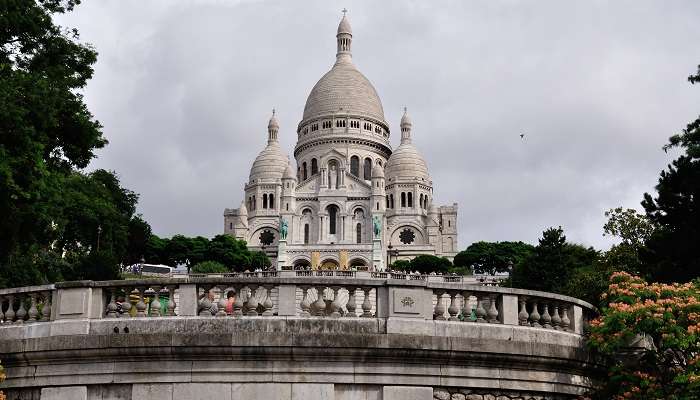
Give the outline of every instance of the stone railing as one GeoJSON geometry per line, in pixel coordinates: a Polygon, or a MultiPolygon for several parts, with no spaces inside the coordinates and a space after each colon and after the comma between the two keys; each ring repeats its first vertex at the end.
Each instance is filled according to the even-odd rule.
{"type": "Polygon", "coordinates": [[[0,321],[4,324],[19,324],[63,319],[160,318],[178,316],[235,318],[268,317],[367,318],[389,318],[497,324],[568,331],[581,334],[594,310],[590,304],[573,298],[549,293],[457,282],[433,281],[432,276],[360,271],[277,271],[214,275],[190,275],[185,278],[167,278],[136,280],[63,282],[51,285],[0,290],[0,321]]]}
{"type": "Polygon", "coordinates": [[[51,320],[51,302],[54,289],[54,285],[46,285],[42,286],[33,286],[20,288],[0,289],[0,324],[21,324],[25,322],[43,322],[51,320]]]}

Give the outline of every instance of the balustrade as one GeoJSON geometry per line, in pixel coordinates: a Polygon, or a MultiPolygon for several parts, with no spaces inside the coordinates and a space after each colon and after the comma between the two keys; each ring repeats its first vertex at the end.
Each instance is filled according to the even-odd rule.
{"type": "Polygon", "coordinates": [[[105,318],[144,318],[148,317],[152,318],[170,316],[175,316],[177,305],[175,298],[178,284],[129,284],[129,281],[123,281],[116,285],[111,285],[103,288],[106,305],[104,315],[105,318]]]}
{"type": "Polygon", "coordinates": [[[0,324],[19,324],[50,321],[51,313],[52,290],[33,290],[28,290],[14,293],[0,294],[0,324]]]}
{"type": "Polygon", "coordinates": [[[52,298],[62,299],[61,290],[83,291],[90,303],[80,317],[61,314],[60,303],[53,308],[59,313],[58,318],[93,318],[95,303],[103,318],[164,318],[178,315],[192,317],[220,318],[289,317],[332,318],[414,318],[431,319],[438,323],[473,323],[519,325],[525,327],[581,333],[594,309],[586,303],[559,295],[497,287],[491,288],[459,282],[439,282],[424,275],[401,274],[385,272],[362,272],[364,279],[358,277],[358,271],[283,271],[281,278],[274,272],[264,276],[262,272],[238,273],[231,277],[205,277],[182,279],[158,279],[113,281],[59,284],[43,287],[34,287],[0,290],[0,321],[2,325],[32,323],[51,320],[52,298]],[[405,290],[416,294],[400,294],[408,303],[398,305],[390,300],[405,290]],[[419,313],[407,313],[400,309],[410,304],[419,313]],[[95,301],[91,293],[102,293],[102,301],[95,301]],[[384,282],[377,282],[382,273],[386,278],[384,282]]]}

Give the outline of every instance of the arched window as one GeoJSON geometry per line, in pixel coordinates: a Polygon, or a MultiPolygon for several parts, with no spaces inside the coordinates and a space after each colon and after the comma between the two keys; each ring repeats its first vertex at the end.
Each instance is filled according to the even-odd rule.
{"type": "Polygon", "coordinates": [[[393,194],[390,194],[390,208],[394,209],[392,208],[396,207],[394,205],[394,201],[393,194]]]}
{"type": "Polygon", "coordinates": [[[407,194],[408,202],[408,207],[411,208],[413,207],[413,203],[412,192],[408,192],[407,194]]]}
{"type": "Polygon", "coordinates": [[[401,207],[404,208],[406,207],[406,194],[405,192],[401,192],[401,207]]]}
{"type": "Polygon", "coordinates": [[[269,194],[268,197],[268,202],[269,208],[273,209],[275,208],[274,201],[274,196],[273,194],[269,194]]]}
{"type": "Polygon", "coordinates": [[[329,234],[333,234],[332,235],[336,234],[336,227],[337,223],[336,223],[338,207],[334,205],[330,205],[327,209],[329,217],[329,234]]]}
{"type": "Polygon", "coordinates": [[[306,180],[308,176],[307,175],[307,165],[305,161],[302,165],[302,174],[303,180],[306,180]]]}
{"type": "Polygon", "coordinates": [[[350,167],[350,173],[355,176],[359,176],[359,157],[355,156],[351,156],[350,167]]]}
{"type": "Polygon", "coordinates": [[[376,202],[376,210],[379,210],[379,202],[376,202]]]}
{"type": "Polygon", "coordinates": [[[357,223],[356,226],[356,243],[358,243],[358,244],[362,242],[362,228],[360,223],[357,223]]]}
{"type": "Polygon", "coordinates": [[[255,210],[257,206],[256,200],[256,196],[254,194],[252,197],[252,205],[253,205],[252,209],[255,210]]]}
{"type": "Polygon", "coordinates": [[[298,167],[297,174],[297,180],[300,180],[301,178],[301,167],[298,167]]]}
{"type": "Polygon", "coordinates": [[[372,160],[369,158],[365,158],[364,162],[364,166],[363,170],[364,174],[363,173],[365,181],[366,180],[370,180],[371,178],[372,160]]]}
{"type": "Polygon", "coordinates": [[[267,194],[263,194],[263,199],[262,208],[264,209],[268,208],[268,198],[267,194]]]}
{"type": "Polygon", "coordinates": [[[388,194],[386,197],[386,208],[389,209],[390,207],[390,202],[388,194]]]}
{"type": "Polygon", "coordinates": [[[423,195],[421,192],[419,199],[419,207],[421,207],[422,209],[423,205],[423,195]]]}
{"type": "Polygon", "coordinates": [[[317,159],[313,158],[311,161],[311,175],[314,175],[318,173],[318,168],[317,159]]]}
{"type": "Polygon", "coordinates": [[[229,229],[232,230],[233,228],[233,224],[234,223],[230,222],[229,229]]]}
{"type": "Polygon", "coordinates": [[[309,244],[310,228],[308,223],[304,225],[304,244],[309,244]]]}

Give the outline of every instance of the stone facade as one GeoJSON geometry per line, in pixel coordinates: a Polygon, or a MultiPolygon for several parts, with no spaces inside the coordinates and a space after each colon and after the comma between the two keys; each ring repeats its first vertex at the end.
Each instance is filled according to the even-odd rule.
{"type": "Polygon", "coordinates": [[[401,144],[393,150],[390,143],[390,128],[385,120],[381,100],[371,83],[354,65],[351,52],[352,32],[348,19],[344,16],[338,27],[336,61],[331,70],[320,79],[309,94],[302,119],[297,128],[297,143],[294,150],[296,170],[279,144],[278,137],[280,127],[274,114],[268,123],[268,144],[254,161],[240,208],[224,210],[224,232],[247,242],[250,249],[266,251],[276,261],[277,267],[307,267],[329,269],[346,269],[363,266],[382,271],[390,263],[398,259],[409,259],[419,254],[432,254],[452,259],[457,251],[457,205],[439,206],[433,203],[433,184],[425,161],[411,141],[412,122],[405,111],[401,121],[401,144]],[[286,225],[286,238],[282,238],[282,224],[286,225]]]}
{"type": "Polygon", "coordinates": [[[573,400],[581,396],[550,394],[552,393],[531,392],[504,390],[490,390],[461,388],[433,388],[433,400],[573,400]]]}

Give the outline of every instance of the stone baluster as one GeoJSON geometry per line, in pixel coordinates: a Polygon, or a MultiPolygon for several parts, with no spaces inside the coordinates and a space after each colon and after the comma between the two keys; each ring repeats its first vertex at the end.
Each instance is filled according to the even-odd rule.
{"type": "Polygon", "coordinates": [[[518,300],[519,302],[520,310],[518,315],[519,325],[524,326],[529,326],[528,322],[529,314],[527,311],[527,299],[525,296],[521,296],[518,300]]]}
{"type": "Polygon", "coordinates": [[[566,331],[571,331],[570,328],[570,320],[568,316],[569,306],[565,304],[563,304],[561,308],[562,315],[561,320],[561,330],[566,331]]]}
{"type": "Polygon", "coordinates": [[[311,288],[312,287],[306,286],[302,286],[301,288],[303,295],[302,301],[301,301],[300,305],[301,311],[300,316],[307,317],[311,316],[311,303],[309,295],[311,288]]]}
{"type": "Polygon", "coordinates": [[[486,322],[487,313],[484,307],[483,303],[488,295],[478,292],[476,294],[477,301],[476,314],[476,322],[478,322],[482,323],[486,322]]]}
{"type": "Polygon", "coordinates": [[[324,299],[324,288],[325,287],[321,286],[316,287],[317,295],[317,300],[313,303],[313,307],[314,315],[319,317],[325,316],[325,311],[326,305],[324,299]]]}
{"type": "Polygon", "coordinates": [[[154,296],[150,303],[150,307],[149,314],[150,317],[160,317],[162,314],[160,299],[160,294],[161,286],[153,286],[152,288],[154,292],[154,296]]]}
{"type": "Polygon", "coordinates": [[[144,300],[145,291],[148,289],[145,287],[137,287],[136,290],[138,291],[139,299],[136,305],[136,317],[147,317],[146,310],[147,307],[144,300]]]}
{"type": "Polygon", "coordinates": [[[498,323],[498,316],[499,314],[496,306],[497,300],[497,294],[491,294],[488,296],[489,300],[489,309],[487,310],[488,322],[491,323],[498,323]]]}
{"type": "Polygon", "coordinates": [[[553,310],[552,317],[551,319],[553,328],[556,330],[560,330],[561,320],[561,318],[559,314],[559,305],[558,303],[554,303],[552,304],[553,310]]]}
{"type": "Polygon", "coordinates": [[[330,317],[334,318],[338,318],[341,316],[340,312],[342,307],[340,303],[339,302],[339,287],[335,286],[332,286],[331,289],[333,292],[333,300],[330,305],[330,317]]]}
{"type": "Polygon", "coordinates": [[[42,315],[41,320],[44,321],[49,321],[51,316],[51,293],[52,292],[48,291],[42,293],[43,297],[43,302],[41,311],[42,315]]]}
{"type": "Polygon", "coordinates": [[[448,321],[459,321],[458,315],[459,313],[459,309],[457,306],[457,299],[456,301],[457,292],[455,291],[451,291],[448,293],[450,297],[450,304],[447,311],[450,316],[448,321]]]}
{"type": "Polygon", "coordinates": [[[131,316],[131,311],[132,307],[131,300],[131,294],[134,290],[132,288],[128,287],[124,288],[125,298],[124,302],[122,302],[122,313],[118,315],[119,317],[124,318],[130,318],[131,316]]]}
{"type": "Polygon", "coordinates": [[[117,288],[113,287],[109,289],[110,300],[106,309],[106,318],[115,318],[118,316],[117,313],[118,307],[116,303],[116,296],[117,288]]]}
{"type": "Polygon", "coordinates": [[[27,311],[24,304],[26,299],[25,295],[23,294],[19,294],[18,308],[16,312],[16,318],[15,323],[18,324],[22,324],[24,323],[27,316],[27,311]]]}
{"type": "Polygon", "coordinates": [[[5,315],[3,312],[4,300],[5,302],[5,300],[3,296],[0,296],[0,324],[2,324],[4,323],[5,315]]]}
{"type": "Polygon", "coordinates": [[[346,306],[347,312],[346,317],[357,317],[356,312],[357,305],[356,302],[356,297],[355,295],[357,288],[349,288],[348,291],[348,295],[349,295],[346,306]]]}
{"type": "Polygon", "coordinates": [[[541,322],[543,327],[547,329],[551,329],[552,328],[551,321],[551,315],[549,314],[548,307],[549,305],[546,301],[543,305],[543,309],[541,317],[541,322]]]}
{"type": "Polygon", "coordinates": [[[469,304],[472,293],[469,291],[462,291],[463,300],[461,313],[462,312],[464,322],[475,322],[476,318],[474,310],[469,304]]]}
{"type": "Polygon", "coordinates": [[[175,301],[175,296],[176,286],[174,285],[169,285],[168,287],[167,285],[168,295],[168,302],[167,306],[168,310],[167,312],[167,316],[175,316],[175,310],[177,306],[176,302],[175,301]]]}
{"type": "Polygon", "coordinates": [[[205,285],[201,287],[203,288],[203,294],[200,300],[198,305],[199,307],[199,311],[198,315],[201,317],[210,317],[212,316],[211,312],[212,304],[211,300],[209,298],[209,292],[212,286],[205,285]]]}
{"type": "Polygon", "coordinates": [[[364,294],[364,298],[363,302],[361,306],[362,306],[363,313],[362,313],[361,317],[369,318],[373,317],[371,310],[372,310],[372,307],[370,299],[371,288],[365,287],[366,288],[362,288],[362,290],[364,294]]]}
{"type": "Polygon", "coordinates": [[[5,319],[6,323],[11,323],[13,322],[15,318],[14,303],[14,297],[13,295],[9,295],[7,296],[8,302],[8,308],[5,314],[5,319]]]}
{"type": "Polygon", "coordinates": [[[236,286],[235,289],[236,293],[236,297],[233,304],[233,310],[232,315],[235,317],[242,317],[244,314],[243,310],[244,306],[243,297],[243,287],[241,286],[236,286]]]}
{"type": "Polygon", "coordinates": [[[257,310],[258,306],[258,302],[256,296],[256,291],[259,286],[252,284],[248,285],[249,289],[249,295],[246,304],[246,316],[257,316],[259,315],[257,310]]]}
{"type": "Polygon", "coordinates": [[[262,316],[273,316],[273,310],[272,312],[273,304],[271,297],[271,294],[273,286],[267,285],[266,285],[262,287],[264,287],[266,294],[265,300],[263,301],[262,306],[264,310],[262,314],[262,316]]]}
{"type": "Polygon", "coordinates": [[[532,311],[530,314],[530,323],[532,327],[541,327],[540,323],[539,322],[541,317],[538,310],[538,302],[535,298],[532,303],[532,311]]]}
{"type": "Polygon", "coordinates": [[[435,289],[437,299],[436,304],[434,310],[434,319],[437,320],[446,320],[445,315],[445,307],[442,301],[442,298],[445,292],[444,290],[437,289],[436,291],[435,289]]]}
{"type": "Polygon", "coordinates": [[[219,298],[216,316],[219,317],[226,317],[227,315],[226,311],[227,301],[226,293],[227,287],[226,285],[222,285],[217,287],[220,291],[220,298],[219,298]]]}
{"type": "Polygon", "coordinates": [[[30,300],[30,307],[28,313],[28,321],[31,322],[36,322],[38,317],[39,313],[37,306],[37,293],[31,293],[29,294],[30,300]]]}

